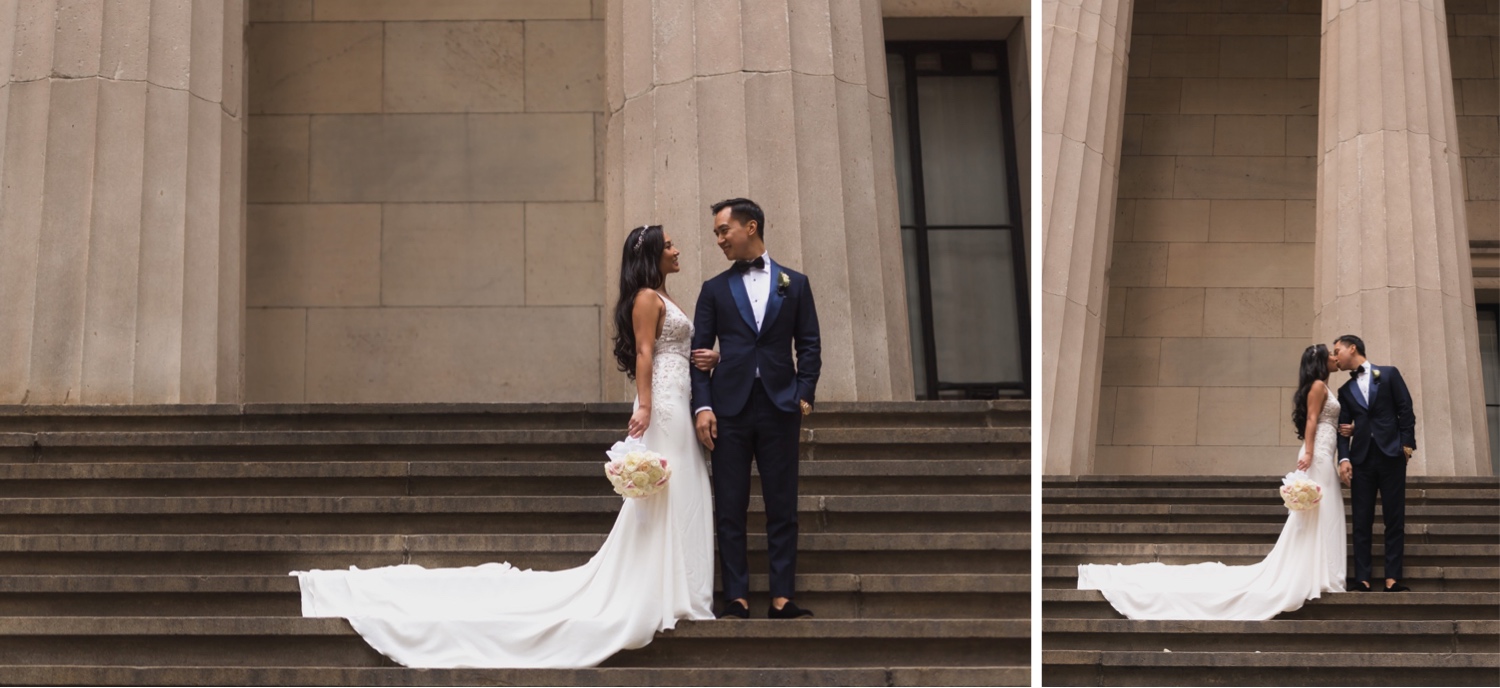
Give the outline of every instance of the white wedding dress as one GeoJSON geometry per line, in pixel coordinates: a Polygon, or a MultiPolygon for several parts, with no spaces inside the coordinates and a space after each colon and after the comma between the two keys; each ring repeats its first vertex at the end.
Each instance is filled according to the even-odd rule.
{"type": "MultiPolygon", "coordinates": [[[[620,650],[646,646],[658,631],[673,628],[678,619],[712,619],[713,549],[709,476],[690,416],[690,365],[691,319],[665,298],[666,310],[661,336],[657,339],[652,379],[653,408],[651,422],[643,438],[647,447],[667,458],[672,475],[665,490],[647,498],[625,499],[618,517],[602,548],[584,566],[560,571],[520,570],[506,563],[434,570],[408,564],[381,568],[293,572],[300,580],[303,614],[307,617],[344,617],[373,648],[404,666],[428,668],[574,668],[595,666],[620,650]]],[[[603,447],[598,481],[605,482],[603,447]]]]}
{"type": "MultiPolygon", "coordinates": [[[[1301,607],[1306,600],[1318,598],[1325,592],[1344,592],[1347,570],[1345,518],[1340,481],[1337,476],[1336,435],[1340,404],[1331,393],[1317,419],[1313,463],[1307,470],[1308,476],[1322,487],[1323,498],[1314,509],[1291,511],[1273,550],[1259,563],[1232,567],[1216,562],[1172,566],[1158,562],[1127,565],[1079,565],[1077,588],[1099,590],[1117,611],[1134,620],[1264,620],[1301,607]]],[[[1268,489],[1267,500],[1276,499],[1268,489]]]]}

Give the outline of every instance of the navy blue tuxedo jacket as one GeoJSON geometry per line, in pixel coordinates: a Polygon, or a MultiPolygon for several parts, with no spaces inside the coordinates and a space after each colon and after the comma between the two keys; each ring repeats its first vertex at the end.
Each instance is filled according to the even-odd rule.
{"type": "Polygon", "coordinates": [[[1356,384],[1352,378],[1338,389],[1338,398],[1341,406],[1339,424],[1355,423],[1352,437],[1337,436],[1339,459],[1349,459],[1353,465],[1361,465],[1369,454],[1372,447],[1384,455],[1395,458],[1404,458],[1402,447],[1416,448],[1413,403],[1408,389],[1398,369],[1394,367],[1371,365],[1370,399],[1367,405],[1360,399],[1356,384]],[[1380,376],[1373,376],[1376,370],[1380,376]]]}
{"type": "Polygon", "coordinates": [[[711,407],[720,416],[737,416],[744,408],[752,390],[758,366],[762,383],[778,410],[800,413],[800,401],[815,402],[815,389],[821,367],[819,329],[813,296],[806,276],[770,261],[771,283],[761,329],[757,329],[742,275],[731,268],[704,282],[695,310],[694,349],[710,349],[717,340],[721,358],[713,373],[691,368],[693,409],[711,407]],[[789,279],[785,288],[780,287],[783,274],[789,279]]]}

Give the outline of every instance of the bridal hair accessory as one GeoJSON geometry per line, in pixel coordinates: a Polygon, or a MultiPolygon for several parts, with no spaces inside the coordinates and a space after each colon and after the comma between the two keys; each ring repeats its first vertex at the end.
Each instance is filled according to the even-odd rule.
{"type": "Polygon", "coordinates": [[[1305,471],[1294,471],[1286,475],[1283,480],[1283,484],[1279,489],[1279,493],[1286,507],[1292,511],[1301,511],[1310,509],[1317,505],[1322,499],[1322,493],[1321,486],[1309,478],[1305,471]]]}
{"type": "Polygon", "coordinates": [[[641,249],[644,241],[645,236],[650,227],[649,225],[643,226],[634,231],[639,231],[638,237],[633,247],[633,251],[638,253],[641,249]]]}
{"type": "Polygon", "coordinates": [[[641,498],[655,494],[665,488],[671,476],[667,460],[659,454],[648,450],[641,439],[629,437],[616,443],[606,453],[611,460],[604,465],[605,472],[616,493],[628,498],[641,498]]]}

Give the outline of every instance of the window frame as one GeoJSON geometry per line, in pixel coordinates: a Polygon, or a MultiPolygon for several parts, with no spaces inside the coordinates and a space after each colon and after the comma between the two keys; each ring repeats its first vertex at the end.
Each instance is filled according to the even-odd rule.
{"type": "MultiPolygon", "coordinates": [[[[1479,312],[1489,312],[1496,316],[1496,329],[1500,331],[1500,303],[1477,303],[1476,308],[1476,321],[1479,312]]],[[[1492,468],[1500,473],[1500,438],[1489,437],[1492,468]]],[[[1481,394],[1485,395],[1484,404],[1486,411],[1486,424],[1489,409],[1500,409],[1500,398],[1490,399],[1481,385],[1481,394]]],[[[1496,364],[1500,366],[1500,357],[1496,357],[1496,364]]],[[[1500,340],[1500,332],[1497,332],[1497,340],[1500,340]]],[[[1484,362],[1481,357],[1481,367],[1484,362]]]]}
{"type": "Polygon", "coordinates": [[[960,392],[963,398],[998,398],[1008,392],[1019,398],[1029,398],[1031,394],[1031,335],[1029,289],[1029,265],[1025,244],[1025,228],[1021,195],[1007,41],[930,41],[891,41],[886,43],[886,54],[901,54],[907,95],[906,107],[914,225],[906,225],[898,218],[901,231],[913,230],[916,253],[918,295],[907,294],[908,302],[915,297],[920,304],[922,332],[912,332],[911,337],[922,337],[926,389],[915,390],[918,399],[931,400],[943,398],[943,392],[960,392]],[[929,233],[934,230],[1009,231],[1015,280],[1018,346],[1021,358],[1021,380],[978,383],[943,383],[938,370],[932,294],[929,233]],[[997,78],[1000,82],[1000,121],[1011,223],[996,225],[935,225],[927,223],[917,80],[919,76],[959,76],[997,78]],[[998,65],[994,72],[978,71],[960,64],[959,56],[970,56],[976,52],[994,53],[998,65]],[[918,70],[915,58],[919,53],[939,53],[942,64],[938,70],[918,70]]]}

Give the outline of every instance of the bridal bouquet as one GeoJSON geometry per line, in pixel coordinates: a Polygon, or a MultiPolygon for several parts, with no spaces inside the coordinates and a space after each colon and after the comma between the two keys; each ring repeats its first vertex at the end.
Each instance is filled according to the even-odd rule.
{"type": "Polygon", "coordinates": [[[613,446],[606,454],[611,460],[605,464],[605,472],[616,493],[628,498],[639,498],[649,496],[663,490],[672,475],[666,458],[649,450],[641,439],[628,437],[613,446]]]}
{"type": "Polygon", "coordinates": [[[1304,471],[1294,471],[1286,475],[1283,480],[1283,485],[1278,489],[1287,509],[1294,511],[1307,510],[1313,508],[1321,501],[1322,493],[1320,485],[1310,479],[1304,471]]]}

